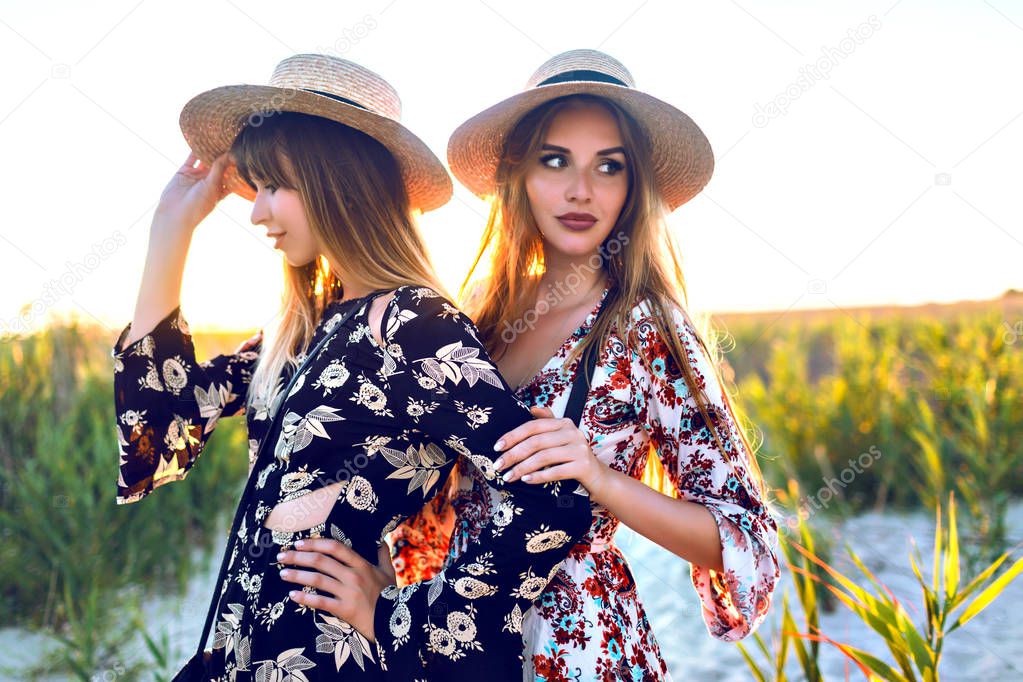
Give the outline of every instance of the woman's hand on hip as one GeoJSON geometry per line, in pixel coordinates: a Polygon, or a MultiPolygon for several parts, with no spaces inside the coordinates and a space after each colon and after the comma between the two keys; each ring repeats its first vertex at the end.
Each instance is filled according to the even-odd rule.
{"type": "Polygon", "coordinates": [[[555,418],[550,409],[543,407],[533,407],[529,409],[536,419],[525,423],[500,437],[494,448],[503,452],[495,464],[498,471],[507,470],[503,477],[508,482],[521,479],[530,484],[566,479],[576,479],[587,489],[591,496],[596,496],[611,470],[598,460],[592,451],[585,435],[570,418],[555,418]]]}
{"type": "Polygon", "coordinates": [[[374,621],[375,605],[382,590],[387,586],[396,583],[386,544],[382,545],[378,555],[379,565],[371,564],[350,548],[334,539],[324,538],[307,538],[296,542],[295,549],[282,552],[278,555],[278,562],[289,565],[280,573],[284,580],[315,588],[321,595],[298,590],[289,593],[292,600],[310,607],[323,610],[347,622],[371,642],[375,642],[374,621]],[[313,570],[303,570],[292,566],[305,567],[313,570]]]}

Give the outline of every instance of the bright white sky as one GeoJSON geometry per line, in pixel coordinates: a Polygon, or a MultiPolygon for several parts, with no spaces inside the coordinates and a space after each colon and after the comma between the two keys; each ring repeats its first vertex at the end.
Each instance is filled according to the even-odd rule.
{"type": "MultiPolygon", "coordinates": [[[[129,0],[99,3],[0,1],[0,146],[7,161],[2,167],[0,330],[17,328],[19,309],[35,304],[26,328],[39,329],[52,314],[102,322],[115,335],[131,318],[144,261],[152,211],[164,185],[189,152],[176,122],[184,102],[203,90],[230,83],[265,83],[277,62],[295,52],[332,52],[361,63],[386,77],[402,95],[405,122],[443,158],[449,132],[471,115],[520,89],[534,69],[554,53],[581,47],[599,48],[625,62],[641,88],[682,108],[704,129],[714,149],[718,167],[706,190],[672,216],[683,244],[691,307],[715,312],[950,301],[997,296],[1009,287],[1023,288],[1023,232],[1019,194],[1023,173],[1023,93],[1017,78],[1023,59],[1023,6],[1010,0],[809,2],[672,2],[665,0],[598,2],[425,2],[386,0],[305,3],[129,0]],[[755,113],[794,90],[785,114],[755,122],[755,113]],[[809,73],[816,63],[831,68],[827,78],[809,73]]],[[[193,328],[258,328],[271,316],[280,286],[279,254],[249,219],[250,203],[232,196],[197,230],[185,276],[182,306],[193,328]]],[[[456,288],[468,265],[483,223],[483,204],[458,185],[450,204],[424,217],[422,227],[446,282],[456,288]]]]}

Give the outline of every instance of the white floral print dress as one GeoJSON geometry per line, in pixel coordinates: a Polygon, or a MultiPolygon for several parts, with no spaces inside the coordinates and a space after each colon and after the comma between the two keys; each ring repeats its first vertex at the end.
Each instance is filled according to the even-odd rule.
{"type": "Polygon", "coordinates": [[[590,524],[589,498],[575,480],[545,487],[504,483],[493,470],[497,437],[533,417],[498,374],[470,321],[432,288],[403,285],[388,303],[381,326],[385,343],[381,348],[368,328],[369,297],[328,304],[309,347],[313,347],[352,305],[360,308],[311,361],[287,396],[279,395],[290,376],[287,371],[269,405],[246,406],[247,388],[263,342],[259,333],[233,353],[197,362],[187,323],[178,306],[148,334],[122,350],[128,324],[113,347],[115,401],[120,450],[117,503],[136,503],[161,485],[186,478],[220,418],[246,412],[250,443],[250,476],[257,476],[256,491],[236,537],[229,539],[230,565],[216,615],[210,662],[211,679],[272,681],[457,679],[486,673],[488,680],[520,679],[522,617],[590,524]],[[294,602],[286,595],[298,585],[280,579],[276,554],[303,537],[333,537],[374,563],[383,537],[433,496],[458,460],[475,466],[497,496],[516,510],[513,516],[478,529],[477,541],[428,583],[386,588],[378,600],[375,615],[375,646],[343,620],[294,602]],[[325,522],[297,532],[273,532],[262,524],[274,506],[338,481],[344,484],[325,522]],[[273,455],[258,472],[251,465],[260,443],[270,437],[273,455]],[[267,433],[274,404],[284,413],[273,433],[267,433]]]}
{"type": "MultiPolygon", "coordinates": [[[[615,331],[600,353],[580,423],[597,458],[617,470],[641,479],[652,447],[681,498],[705,505],[717,523],[723,548],[723,573],[691,564],[691,581],[703,605],[702,615],[710,636],[732,642],[748,636],[766,616],[779,575],[777,522],[762,502],[746,467],[747,452],[736,452],[726,438],[724,454],[717,448],[678,369],[652,322],[649,305],[645,301],[632,309],[631,321],[640,341],[638,348],[630,348],[615,331]],[[640,353],[649,358],[653,373],[641,362],[640,353]],[[725,458],[732,462],[739,478],[734,475],[725,458]]],[[[603,506],[592,502],[592,526],[584,539],[578,543],[523,619],[524,681],[600,680],[671,680],[643,607],[628,562],[613,542],[620,522],[603,506]]],[[[418,580],[458,558],[492,517],[505,517],[508,506],[491,494],[485,481],[468,467],[460,467],[458,486],[452,503],[442,496],[392,533],[400,579],[418,580]]],[[[594,324],[600,303],[539,372],[516,391],[527,404],[548,407],[558,416],[563,415],[579,360],[566,367],[565,360],[594,324]]],[[[711,404],[710,413],[720,428],[730,430],[740,447],[734,415],[726,409],[709,360],[687,318],[676,309],[674,332],[680,335],[711,404]]]]}

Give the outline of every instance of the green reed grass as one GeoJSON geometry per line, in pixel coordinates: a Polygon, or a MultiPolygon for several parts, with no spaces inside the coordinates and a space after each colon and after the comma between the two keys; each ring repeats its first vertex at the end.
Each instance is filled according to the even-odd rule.
{"type": "Polygon", "coordinates": [[[109,336],[71,326],[0,344],[0,520],[4,541],[0,547],[0,597],[10,625],[51,633],[63,646],[56,660],[41,661],[33,674],[49,671],[70,673],[83,680],[113,664],[123,643],[134,635],[120,617],[129,587],[139,585],[153,593],[181,594],[197,567],[193,556],[196,546],[210,552],[223,546],[224,538],[215,537],[215,529],[236,503],[247,467],[247,440],[241,419],[224,420],[187,480],[166,485],[136,504],[115,505],[118,452],[115,428],[109,336]]]}

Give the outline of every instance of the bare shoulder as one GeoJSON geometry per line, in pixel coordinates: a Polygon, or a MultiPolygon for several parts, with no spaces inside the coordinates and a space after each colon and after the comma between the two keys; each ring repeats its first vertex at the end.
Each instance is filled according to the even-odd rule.
{"type": "Polygon", "coordinates": [[[368,317],[368,322],[371,331],[377,344],[382,346],[384,342],[381,331],[383,317],[387,307],[397,294],[397,290],[378,296],[371,301],[368,317]]]}

